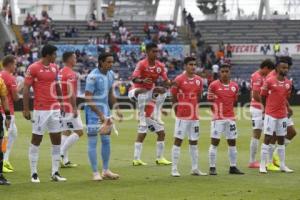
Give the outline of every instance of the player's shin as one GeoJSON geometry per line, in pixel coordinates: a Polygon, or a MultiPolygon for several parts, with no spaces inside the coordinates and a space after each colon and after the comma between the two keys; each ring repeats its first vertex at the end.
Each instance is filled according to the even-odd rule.
{"type": "Polygon", "coordinates": [[[209,148],[209,166],[212,167],[216,167],[217,151],[217,146],[211,144],[209,148]]]}
{"type": "Polygon", "coordinates": [[[259,139],[257,139],[253,137],[252,136],[250,143],[250,158],[249,163],[252,163],[256,161],[255,159],[257,152],[259,143],[259,139]]]}
{"type": "Polygon", "coordinates": [[[191,158],[192,168],[192,170],[196,170],[200,167],[198,167],[199,154],[198,149],[198,145],[189,145],[189,150],[191,158]]]}
{"type": "Polygon", "coordinates": [[[30,143],[29,152],[29,164],[30,162],[31,175],[37,173],[37,167],[39,156],[39,146],[38,146],[31,144],[30,143]]]}
{"type": "Polygon", "coordinates": [[[264,143],[262,143],[261,148],[261,156],[260,169],[264,170],[265,171],[268,158],[269,152],[269,145],[267,145],[264,143]]]}
{"type": "Polygon", "coordinates": [[[53,175],[57,172],[58,172],[60,160],[60,145],[52,145],[52,175],[53,175]]]}
{"type": "Polygon", "coordinates": [[[179,161],[180,153],[180,147],[175,145],[173,145],[172,150],[172,170],[177,170],[177,166],[179,161]]]}
{"type": "Polygon", "coordinates": [[[159,159],[163,158],[163,156],[165,145],[164,141],[157,141],[156,146],[156,151],[157,159],[159,159]]]}
{"type": "Polygon", "coordinates": [[[228,149],[228,153],[230,164],[231,167],[235,167],[237,162],[237,150],[236,146],[229,146],[228,149]]]}
{"type": "Polygon", "coordinates": [[[110,136],[108,135],[101,135],[101,139],[102,145],[101,153],[103,165],[103,170],[105,171],[109,169],[110,152],[110,136]]]}
{"type": "Polygon", "coordinates": [[[135,142],[134,147],[134,160],[140,160],[141,158],[142,147],[142,143],[138,142],[135,142]]]}
{"type": "Polygon", "coordinates": [[[93,172],[98,172],[98,168],[97,151],[97,142],[98,138],[97,135],[95,136],[88,136],[88,155],[91,167],[93,172]]]}
{"type": "Polygon", "coordinates": [[[166,92],[165,94],[160,94],[156,97],[156,101],[154,111],[153,116],[156,121],[161,124],[165,124],[164,123],[161,119],[161,109],[163,105],[163,103],[164,103],[167,96],[166,92]]]}
{"type": "Polygon", "coordinates": [[[147,124],[146,125],[145,112],[145,106],[147,102],[147,96],[144,94],[139,94],[137,100],[138,98],[137,105],[138,103],[137,107],[139,112],[138,114],[140,122],[140,126],[146,126],[147,124]]]}

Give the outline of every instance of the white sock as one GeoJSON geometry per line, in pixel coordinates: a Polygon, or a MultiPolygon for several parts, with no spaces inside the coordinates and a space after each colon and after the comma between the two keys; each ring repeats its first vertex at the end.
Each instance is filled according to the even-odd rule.
{"type": "Polygon", "coordinates": [[[290,142],[292,141],[286,138],[284,140],[284,144],[287,148],[288,144],[292,143],[290,142]]]}
{"type": "Polygon", "coordinates": [[[177,171],[177,166],[179,161],[180,153],[180,147],[179,147],[175,145],[173,145],[172,150],[172,169],[176,169],[177,171]]]}
{"type": "Polygon", "coordinates": [[[285,166],[285,145],[278,145],[278,154],[280,161],[280,167],[282,170],[285,166]]]}
{"type": "Polygon", "coordinates": [[[156,145],[157,159],[161,159],[163,156],[165,145],[164,141],[157,141],[156,145]]]}
{"type": "Polygon", "coordinates": [[[260,167],[262,168],[266,168],[266,164],[268,159],[269,151],[269,145],[267,145],[263,143],[262,142],[261,149],[261,158],[260,167]]]}
{"type": "Polygon", "coordinates": [[[52,145],[52,175],[56,172],[58,172],[60,160],[60,145],[52,145]]]}
{"type": "Polygon", "coordinates": [[[31,172],[31,175],[35,173],[37,173],[37,167],[39,156],[39,146],[38,146],[31,144],[30,143],[29,152],[29,160],[31,172]]]}
{"type": "Polygon", "coordinates": [[[209,166],[212,167],[216,167],[217,151],[217,146],[215,146],[211,144],[209,148],[209,166]]]}
{"type": "Polygon", "coordinates": [[[198,146],[196,145],[189,145],[189,150],[191,158],[192,168],[192,170],[194,170],[198,169],[198,163],[199,157],[198,146]]]}
{"type": "Polygon", "coordinates": [[[273,162],[273,154],[275,150],[276,146],[275,144],[269,144],[269,152],[268,159],[267,163],[269,164],[273,162]]]}
{"type": "Polygon", "coordinates": [[[134,160],[140,160],[142,149],[142,143],[139,142],[135,142],[134,148],[135,146],[134,151],[134,160]]]}
{"type": "Polygon", "coordinates": [[[236,146],[229,146],[228,149],[228,155],[230,163],[230,165],[231,167],[235,167],[237,162],[237,150],[236,146]]]}
{"type": "Polygon", "coordinates": [[[160,94],[156,97],[156,101],[153,114],[155,120],[156,119],[161,119],[161,109],[164,103],[166,98],[166,94],[160,94]]]}
{"type": "Polygon", "coordinates": [[[78,141],[80,137],[76,133],[72,133],[69,137],[68,136],[61,148],[61,152],[63,157],[63,162],[66,163],[69,161],[67,151],[68,153],[68,151],[72,145],[78,141]]]}
{"type": "Polygon", "coordinates": [[[257,161],[255,160],[256,154],[258,149],[259,141],[258,139],[252,137],[250,143],[250,158],[249,162],[251,163],[257,161]]]}
{"type": "MultiPolygon", "coordinates": [[[[65,142],[69,136],[63,135],[62,133],[61,138],[61,146],[62,148],[65,142]]],[[[63,155],[63,152],[61,147],[61,155],[63,155]]]]}

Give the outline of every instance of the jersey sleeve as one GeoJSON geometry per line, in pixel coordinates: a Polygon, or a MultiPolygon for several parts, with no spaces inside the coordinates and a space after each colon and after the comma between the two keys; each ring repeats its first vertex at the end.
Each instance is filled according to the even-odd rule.
{"type": "Polygon", "coordinates": [[[18,86],[16,80],[15,76],[14,78],[13,76],[10,82],[10,89],[9,87],[10,91],[16,92],[14,91],[17,91],[18,86]]]}
{"type": "Polygon", "coordinates": [[[2,78],[0,78],[0,96],[7,96],[7,92],[8,94],[6,86],[2,78]]]}
{"type": "Polygon", "coordinates": [[[143,66],[143,64],[142,66],[140,62],[138,63],[137,64],[137,65],[132,75],[132,78],[140,78],[142,76],[143,66]]]}
{"type": "Polygon", "coordinates": [[[215,86],[213,83],[209,85],[207,96],[207,100],[209,101],[213,101],[215,98],[215,86]]]}
{"type": "Polygon", "coordinates": [[[32,65],[28,67],[27,71],[26,71],[24,84],[27,85],[32,85],[35,77],[36,75],[36,71],[35,69],[32,65]]]}
{"type": "Polygon", "coordinates": [[[174,96],[176,96],[178,92],[178,88],[180,84],[180,82],[178,78],[177,78],[174,80],[175,83],[176,84],[171,87],[171,94],[174,96]]]}
{"type": "Polygon", "coordinates": [[[269,85],[269,80],[266,80],[263,85],[261,89],[260,95],[263,96],[267,96],[268,95],[269,85]]]}
{"type": "Polygon", "coordinates": [[[256,91],[260,92],[262,83],[262,79],[255,76],[253,76],[251,82],[252,80],[252,91],[256,91]]]}
{"type": "Polygon", "coordinates": [[[96,81],[96,76],[94,74],[90,74],[87,76],[86,83],[85,91],[89,92],[94,93],[95,89],[96,81]]]}

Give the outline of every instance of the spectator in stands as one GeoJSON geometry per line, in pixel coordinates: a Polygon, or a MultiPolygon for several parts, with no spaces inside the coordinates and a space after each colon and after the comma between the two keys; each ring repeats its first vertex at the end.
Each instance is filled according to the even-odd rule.
{"type": "Polygon", "coordinates": [[[97,41],[96,38],[95,38],[92,36],[90,36],[88,40],[88,44],[91,45],[95,45],[97,41]]]}
{"type": "Polygon", "coordinates": [[[78,37],[78,29],[74,26],[71,28],[71,32],[69,33],[71,33],[71,37],[78,37]]]}
{"type": "Polygon", "coordinates": [[[94,13],[92,13],[89,20],[88,19],[87,25],[87,29],[90,30],[96,30],[97,25],[96,24],[96,17],[94,13]]]}
{"type": "Polygon", "coordinates": [[[114,20],[112,24],[112,27],[113,31],[117,31],[119,27],[118,22],[117,20],[114,20]]]}
{"type": "Polygon", "coordinates": [[[226,47],[227,54],[226,52],[226,54],[228,58],[231,58],[232,56],[232,49],[233,49],[230,43],[228,43],[226,47]]]}
{"type": "Polygon", "coordinates": [[[286,47],[283,51],[282,55],[285,56],[289,57],[290,56],[288,47],[286,47]]]}
{"type": "Polygon", "coordinates": [[[279,53],[280,53],[280,45],[278,41],[273,45],[274,55],[275,53],[275,55],[279,53]]]}
{"type": "Polygon", "coordinates": [[[213,74],[213,78],[214,80],[218,79],[219,67],[218,63],[215,63],[212,67],[213,74]]]}
{"type": "Polygon", "coordinates": [[[124,25],[124,23],[122,19],[120,19],[118,23],[118,27],[123,27],[124,25]]]}

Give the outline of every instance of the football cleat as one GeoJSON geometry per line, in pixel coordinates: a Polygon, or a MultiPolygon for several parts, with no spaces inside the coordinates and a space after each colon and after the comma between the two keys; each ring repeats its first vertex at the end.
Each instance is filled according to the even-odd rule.
{"type": "Polygon", "coordinates": [[[8,161],[3,161],[3,167],[7,168],[8,169],[13,171],[14,169],[10,162],[8,161]]]}
{"type": "Polygon", "coordinates": [[[260,166],[259,171],[259,173],[266,174],[268,173],[266,167],[262,166],[260,166]]]}
{"type": "Polygon", "coordinates": [[[95,172],[94,174],[93,172],[93,179],[91,180],[96,181],[102,181],[103,179],[100,174],[99,172],[95,172]]]}
{"type": "Polygon", "coordinates": [[[286,166],[282,168],[280,168],[281,173],[282,172],[289,173],[293,173],[294,171],[295,170],[290,169],[286,166]]]}
{"type": "Polygon", "coordinates": [[[209,170],[209,175],[217,175],[217,172],[215,167],[210,167],[209,170]]]}
{"type": "Polygon", "coordinates": [[[3,164],[3,169],[2,167],[3,173],[12,173],[13,171],[13,170],[6,168],[3,164]]]}
{"type": "Polygon", "coordinates": [[[141,160],[133,160],[133,166],[144,166],[148,164],[146,163],[141,160]]]}
{"type": "Polygon", "coordinates": [[[191,171],[191,175],[196,176],[207,176],[207,173],[202,172],[198,169],[195,169],[191,171]]]}
{"type": "Polygon", "coordinates": [[[31,182],[34,183],[40,183],[40,180],[37,173],[33,173],[35,174],[32,174],[31,178],[31,182]]]}
{"type": "Polygon", "coordinates": [[[67,179],[63,177],[57,172],[56,172],[51,176],[51,180],[55,182],[63,182],[67,180],[67,179]]]}
{"type": "Polygon", "coordinates": [[[171,174],[171,176],[176,177],[180,177],[180,174],[177,169],[172,169],[171,174]]]}
{"type": "Polygon", "coordinates": [[[157,159],[156,162],[157,165],[170,165],[173,163],[169,161],[164,158],[159,158],[161,159],[157,159]]]}
{"type": "Polygon", "coordinates": [[[280,171],[280,168],[276,166],[272,163],[267,164],[267,167],[266,167],[268,171],[276,171],[274,172],[279,171],[280,171]]]}
{"type": "Polygon", "coordinates": [[[244,175],[244,173],[240,171],[237,167],[233,166],[234,167],[230,167],[229,172],[229,174],[242,175],[244,175]]]}
{"type": "Polygon", "coordinates": [[[61,162],[61,168],[74,168],[78,167],[78,164],[73,163],[69,161],[66,163],[61,162]]]}
{"type": "Polygon", "coordinates": [[[103,179],[108,180],[116,180],[120,178],[120,176],[118,174],[114,173],[109,170],[107,170],[103,172],[102,175],[103,179]]]}
{"type": "Polygon", "coordinates": [[[0,185],[10,185],[10,183],[1,173],[0,176],[0,185]]]}
{"type": "Polygon", "coordinates": [[[248,164],[248,168],[259,168],[260,167],[260,163],[257,161],[253,161],[255,162],[252,162],[248,164]]]}

